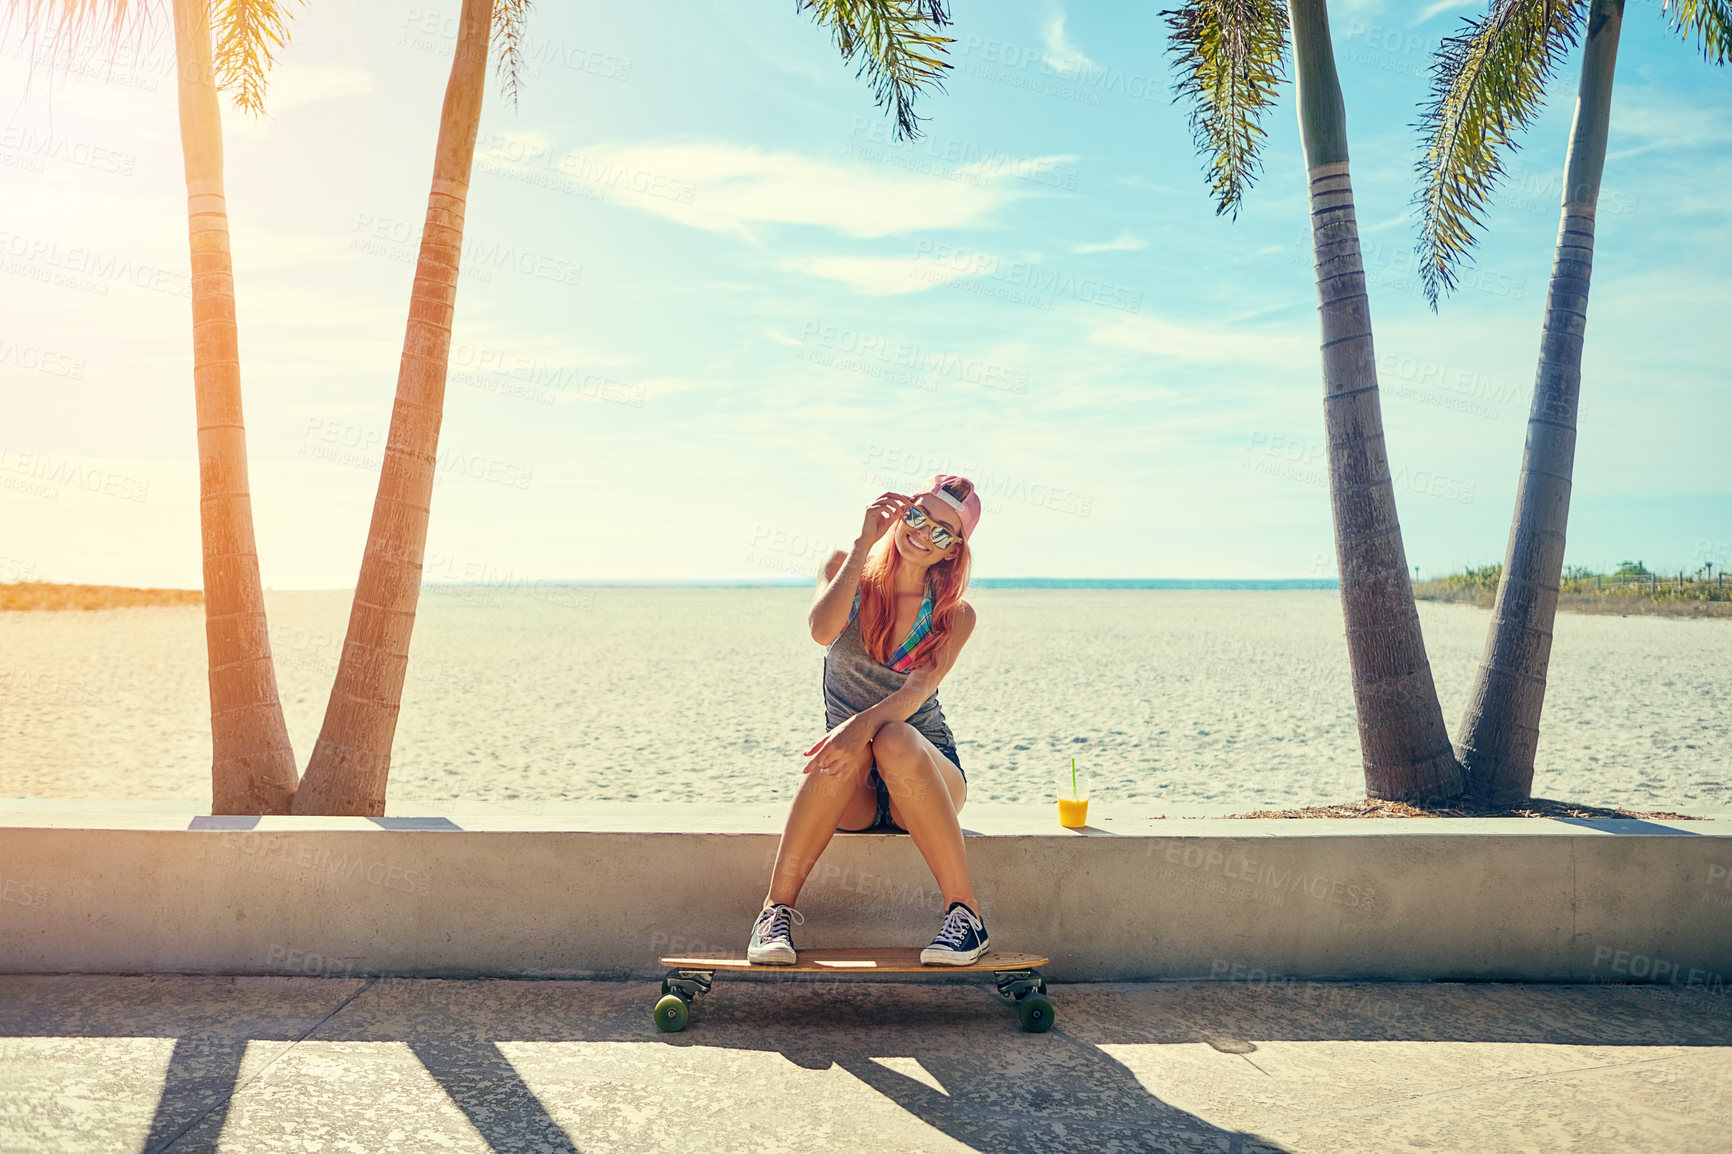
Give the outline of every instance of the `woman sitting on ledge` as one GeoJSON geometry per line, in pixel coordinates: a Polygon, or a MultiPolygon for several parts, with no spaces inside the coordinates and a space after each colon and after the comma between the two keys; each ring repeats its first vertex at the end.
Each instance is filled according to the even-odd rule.
{"type": "Polygon", "coordinates": [[[809,619],[813,639],[826,647],[823,685],[827,735],[806,754],[811,757],[782,836],[765,903],[754,925],[746,956],[751,963],[791,964],[796,961],[790,923],[805,920],[792,908],[805,880],[835,832],[909,833],[932,871],[947,905],[942,927],[921,954],[922,964],[970,965],[986,951],[989,942],[972,887],[958,815],[968,788],[935,691],[974,629],[975,612],[961,597],[968,580],[971,541],[982,507],[969,480],[940,474],[930,489],[911,498],[887,492],[868,507],[861,534],[849,552],[836,551],[826,565],[809,619]]]}

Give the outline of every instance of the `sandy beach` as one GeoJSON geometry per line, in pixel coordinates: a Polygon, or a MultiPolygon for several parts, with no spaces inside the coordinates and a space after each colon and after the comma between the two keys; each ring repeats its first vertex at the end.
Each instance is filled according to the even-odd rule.
{"type": "MultiPolygon", "coordinates": [[[[804,632],[807,589],[610,588],[526,591],[428,590],[422,601],[388,796],[393,814],[472,803],[545,811],[592,800],[762,801],[788,797],[801,781],[802,752],[822,737],[821,650],[804,632]]],[[[1363,795],[1338,600],[1334,592],[974,589],[980,626],[939,693],[976,802],[1040,800],[1073,754],[1103,800],[1291,807],[1363,795]]],[[[0,796],[209,802],[209,739],[201,608],[176,607],[76,613],[6,613],[0,628],[0,796]]],[[[1724,701],[1732,622],[1559,614],[1534,793],[1598,805],[1700,809],[1728,805],[1729,723],[1724,701]]],[[[274,647],[290,731],[303,766],[316,737],[348,614],[347,591],[269,594],[274,647]]],[[[1455,727],[1480,655],[1488,613],[1468,605],[1419,605],[1446,719],[1455,727]]]]}

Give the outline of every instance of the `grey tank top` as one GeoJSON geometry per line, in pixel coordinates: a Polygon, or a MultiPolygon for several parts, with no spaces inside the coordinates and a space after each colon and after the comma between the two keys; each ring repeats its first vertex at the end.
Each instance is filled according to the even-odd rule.
{"type": "MultiPolygon", "coordinates": [[[[826,648],[823,679],[826,724],[831,730],[855,714],[875,705],[903,687],[909,675],[878,662],[864,647],[857,595],[847,628],[826,648]]],[[[936,745],[955,747],[954,737],[945,719],[935,690],[906,721],[936,745]]]]}

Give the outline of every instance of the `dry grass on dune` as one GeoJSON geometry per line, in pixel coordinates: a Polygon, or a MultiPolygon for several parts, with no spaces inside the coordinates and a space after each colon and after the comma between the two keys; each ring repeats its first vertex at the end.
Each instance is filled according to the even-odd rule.
{"type": "Polygon", "coordinates": [[[1232,818],[1247,819],[1336,818],[1407,818],[1496,817],[1699,820],[1689,815],[1664,811],[1634,811],[1622,808],[1609,808],[1535,798],[1515,808],[1478,808],[1469,802],[1460,808],[1424,808],[1401,802],[1366,798],[1350,803],[1285,810],[1264,810],[1228,815],[1232,818]]]}
{"type": "Polygon", "coordinates": [[[202,594],[199,590],[125,587],[34,582],[0,583],[0,611],[57,611],[80,610],[88,611],[121,608],[196,605],[202,604],[202,594]]]}
{"type": "MultiPolygon", "coordinates": [[[[1681,571],[1675,579],[1652,573],[1638,565],[1634,568],[1609,575],[1569,568],[1560,580],[1557,608],[1561,611],[1625,616],[1638,615],[1690,618],[1732,618],[1732,589],[1725,585],[1723,575],[1710,575],[1704,570],[1689,578],[1681,571]]],[[[1417,600],[1473,604],[1482,609],[1493,608],[1502,566],[1494,563],[1414,584],[1417,600]]]]}

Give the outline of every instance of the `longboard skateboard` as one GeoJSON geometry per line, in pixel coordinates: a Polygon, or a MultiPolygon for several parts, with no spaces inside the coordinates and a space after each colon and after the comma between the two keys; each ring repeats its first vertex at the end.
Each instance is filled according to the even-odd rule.
{"type": "Polygon", "coordinates": [[[665,1032],[678,1032],[687,1026],[691,1002],[709,993],[717,972],[772,976],[820,974],[832,980],[912,973],[950,975],[973,979],[990,978],[998,992],[1014,1005],[1024,1029],[1036,1033],[1051,1029],[1055,1015],[1038,967],[1050,964],[1050,958],[1030,954],[989,951],[972,964],[960,966],[922,964],[919,959],[920,949],[909,947],[807,949],[797,951],[797,962],[787,965],[748,963],[743,953],[662,956],[659,963],[668,969],[654,1015],[656,1025],[665,1032]]]}

